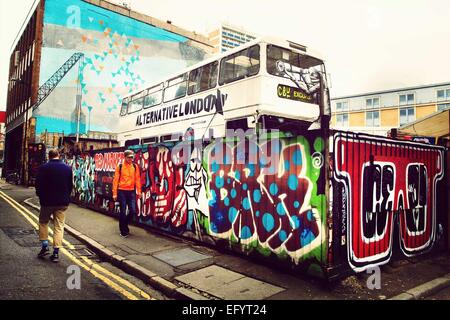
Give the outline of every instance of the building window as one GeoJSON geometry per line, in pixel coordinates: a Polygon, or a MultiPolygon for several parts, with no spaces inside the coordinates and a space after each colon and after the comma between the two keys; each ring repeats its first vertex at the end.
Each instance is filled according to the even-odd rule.
{"type": "Polygon", "coordinates": [[[348,114],[346,113],[344,114],[340,114],[336,115],[336,126],[339,127],[348,127],[348,114]]]}
{"type": "Polygon", "coordinates": [[[450,100],[450,89],[440,89],[442,90],[437,90],[437,100],[440,101],[450,100]]]}
{"type": "Polygon", "coordinates": [[[438,111],[441,111],[450,109],[450,103],[446,103],[442,104],[438,104],[437,109],[438,107],[438,111]]]}
{"type": "Polygon", "coordinates": [[[343,101],[341,102],[337,102],[336,105],[336,111],[348,111],[348,101],[343,101]]]}
{"type": "Polygon", "coordinates": [[[368,111],[370,112],[366,112],[366,126],[369,127],[379,127],[380,125],[380,120],[379,111],[368,111]]]}
{"type": "Polygon", "coordinates": [[[403,125],[414,121],[415,119],[415,110],[412,106],[411,108],[404,108],[400,109],[400,125],[403,125]]]}
{"type": "Polygon", "coordinates": [[[399,95],[399,105],[410,105],[414,104],[414,94],[403,94],[399,95]]]}
{"type": "Polygon", "coordinates": [[[378,108],[380,105],[380,99],[378,98],[368,98],[370,99],[366,99],[366,109],[378,108]]]}

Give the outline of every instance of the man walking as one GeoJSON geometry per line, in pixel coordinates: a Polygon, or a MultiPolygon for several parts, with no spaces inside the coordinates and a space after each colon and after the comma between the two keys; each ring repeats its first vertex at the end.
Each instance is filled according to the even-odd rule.
{"type": "Polygon", "coordinates": [[[72,169],[61,161],[59,157],[59,153],[57,149],[49,151],[49,162],[39,167],[36,179],[36,193],[39,198],[41,207],[39,218],[39,238],[42,244],[42,248],[38,255],[41,259],[49,254],[48,229],[48,224],[51,216],[53,216],[54,229],[53,242],[54,251],[49,259],[55,263],[59,261],[59,249],[62,245],[65,219],[65,212],[68,208],[70,201],[70,196],[73,187],[72,178],[72,169]]]}
{"type": "Polygon", "coordinates": [[[136,214],[136,195],[139,200],[141,198],[141,192],[140,173],[137,165],[133,163],[134,157],[134,152],[130,150],[125,150],[124,155],[125,159],[123,163],[119,164],[116,168],[113,183],[113,201],[119,201],[120,205],[119,227],[121,236],[125,238],[129,235],[129,229],[128,225],[133,216],[136,214]],[[128,217],[126,214],[127,205],[129,212],[128,217]]]}

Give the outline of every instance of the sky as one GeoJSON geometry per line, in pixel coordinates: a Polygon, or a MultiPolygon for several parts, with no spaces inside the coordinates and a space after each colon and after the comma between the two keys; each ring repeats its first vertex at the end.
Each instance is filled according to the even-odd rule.
{"type": "MultiPolygon", "coordinates": [[[[205,34],[223,23],[230,24],[256,34],[275,36],[303,44],[319,53],[325,61],[331,84],[331,97],[338,97],[368,92],[444,82],[450,82],[450,1],[446,0],[290,0],[189,0],[111,0],[117,3],[126,3],[134,10],[165,21],[170,20],[174,24],[187,30],[205,34]]],[[[3,62],[0,66],[0,110],[4,110],[6,106],[7,79],[11,46],[34,0],[0,0],[0,56],[3,62]]]]}

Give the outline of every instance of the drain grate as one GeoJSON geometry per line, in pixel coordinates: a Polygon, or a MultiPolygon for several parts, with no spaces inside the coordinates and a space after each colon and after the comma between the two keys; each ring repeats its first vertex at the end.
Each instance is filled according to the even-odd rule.
{"type": "Polygon", "coordinates": [[[90,250],[88,248],[82,247],[83,248],[78,248],[67,250],[76,257],[79,258],[84,257],[93,258],[91,257],[96,257],[95,253],[94,253],[90,250]]]}

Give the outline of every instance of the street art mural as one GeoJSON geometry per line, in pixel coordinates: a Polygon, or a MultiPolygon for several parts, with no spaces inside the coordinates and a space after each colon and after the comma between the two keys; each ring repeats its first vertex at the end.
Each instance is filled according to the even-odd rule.
{"type": "MultiPolygon", "coordinates": [[[[209,176],[210,204],[210,232],[215,237],[227,239],[232,242],[240,242],[246,249],[255,247],[265,254],[288,255],[296,264],[316,248],[320,247],[324,239],[325,203],[324,195],[317,194],[317,183],[323,163],[319,163],[311,157],[310,144],[303,136],[290,140],[280,140],[276,139],[259,144],[249,141],[240,142],[235,146],[227,144],[215,144],[206,150],[209,176]],[[252,157],[257,161],[249,161],[252,157]]],[[[323,151],[323,139],[317,138],[314,145],[319,152],[323,151]]]]}
{"type": "MultiPolygon", "coordinates": [[[[403,256],[409,257],[424,253],[432,249],[442,229],[442,220],[440,216],[446,212],[439,212],[438,192],[444,177],[443,149],[420,144],[416,144],[349,133],[334,136],[334,203],[333,214],[343,219],[341,223],[341,240],[348,252],[348,262],[355,271],[361,271],[373,265],[379,265],[389,262],[395,250],[400,250],[403,256]]],[[[445,199],[440,200],[445,204],[445,199]]]]}
{"type": "MultiPolygon", "coordinates": [[[[327,140],[320,131],[313,130],[302,136],[276,139],[219,139],[207,143],[187,139],[178,143],[132,146],[136,154],[135,161],[141,171],[142,197],[137,203],[138,212],[134,222],[156,228],[172,234],[231,249],[247,255],[254,254],[286,264],[290,267],[309,271],[317,267],[327,276],[346,273],[350,270],[356,272],[403,257],[417,256],[437,247],[444,228],[448,227],[444,221],[446,199],[442,197],[445,186],[443,149],[433,146],[359,134],[336,132],[327,140]],[[326,156],[326,143],[330,144],[330,155],[326,156]]],[[[97,151],[93,156],[85,155],[69,161],[74,169],[74,201],[99,211],[118,216],[118,206],[112,199],[112,182],[115,168],[123,159],[124,148],[97,151]]]]}
{"type": "MultiPolygon", "coordinates": [[[[306,261],[324,261],[326,256],[325,243],[326,200],[325,196],[323,151],[325,141],[319,136],[279,139],[274,142],[262,141],[257,143],[246,140],[238,143],[215,141],[206,145],[192,141],[184,141],[177,144],[163,144],[132,147],[136,153],[135,162],[141,171],[142,197],[137,203],[138,213],[136,219],[139,223],[162,229],[169,232],[203,241],[222,241],[245,253],[255,251],[265,256],[273,255],[296,264],[306,261]]],[[[74,169],[75,192],[74,201],[114,215],[118,214],[117,204],[112,201],[112,182],[115,168],[123,159],[123,149],[99,151],[92,156],[87,155],[68,161],[74,169]]]]}
{"type": "Polygon", "coordinates": [[[88,205],[94,203],[96,198],[96,191],[94,177],[95,179],[94,169],[95,171],[95,166],[94,159],[87,154],[83,154],[83,155],[66,161],[69,166],[71,166],[73,174],[73,188],[74,200],[80,203],[84,203],[88,205]]]}
{"type": "Polygon", "coordinates": [[[116,121],[122,101],[121,97],[143,86],[166,76],[171,73],[206,59],[206,46],[182,36],[119,14],[81,0],[45,0],[44,22],[40,75],[40,86],[76,52],[84,53],[84,59],[79,61],[66,75],[52,93],[32,115],[37,118],[36,134],[40,135],[43,131],[63,133],[67,135],[79,133],[84,135],[89,131],[112,132],[116,131],[116,121]],[[81,114],[78,127],[77,95],[80,95],[81,114]]]}

